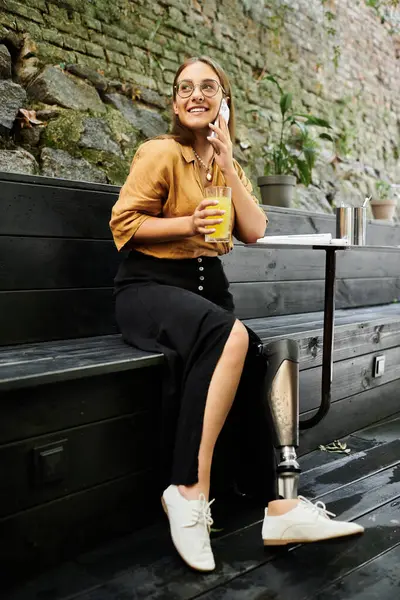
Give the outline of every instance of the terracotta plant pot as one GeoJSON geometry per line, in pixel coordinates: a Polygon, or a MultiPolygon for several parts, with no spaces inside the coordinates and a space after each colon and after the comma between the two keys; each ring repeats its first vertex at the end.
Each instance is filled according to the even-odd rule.
{"type": "Polygon", "coordinates": [[[287,207],[292,206],[293,194],[296,183],[296,177],[289,175],[273,175],[258,177],[257,182],[261,192],[262,204],[274,206],[287,207]]]}
{"type": "Polygon", "coordinates": [[[373,215],[375,219],[380,220],[392,220],[395,213],[397,203],[395,199],[388,199],[384,200],[372,200],[370,203],[373,215]]]}

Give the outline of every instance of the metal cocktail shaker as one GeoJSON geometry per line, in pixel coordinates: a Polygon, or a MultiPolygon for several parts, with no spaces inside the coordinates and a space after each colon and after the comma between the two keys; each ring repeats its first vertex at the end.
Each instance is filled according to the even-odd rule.
{"type": "Polygon", "coordinates": [[[345,206],[336,208],[336,238],[348,240],[349,244],[354,245],[366,245],[366,207],[364,206],[357,207],[345,206]]]}
{"type": "Polygon", "coordinates": [[[336,238],[343,239],[348,239],[349,244],[353,244],[353,208],[349,206],[342,206],[336,208],[336,238]]]}
{"type": "Polygon", "coordinates": [[[355,245],[366,245],[366,222],[367,224],[366,215],[366,207],[353,207],[353,239],[352,243],[355,245]]]}

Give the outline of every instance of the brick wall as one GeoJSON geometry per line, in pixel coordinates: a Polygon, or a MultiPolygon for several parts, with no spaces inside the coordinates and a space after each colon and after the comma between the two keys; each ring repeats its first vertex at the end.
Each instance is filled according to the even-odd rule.
{"type": "MultiPolygon", "coordinates": [[[[263,79],[264,73],[277,73],[282,76],[286,87],[292,90],[298,109],[314,111],[330,120],[339,135],[341,160],[364,165],[363,175],[376,177],[387,176],[400,182],[399,152],[400,148],[400,55],[399,34],[389,32],[389,25],[381,23],[373,10],[362,0],[115,0],[0,0],[0,24],[3,35],[28,33],[35,42],[37,55],[42,62],[54,64],[76,63],[101,72],[108,79],[128,82],[163,95],[170,95],[174,71],[187,55],[205,53],[220,61],[228,72],[233,82],[238,112],[237,153],[254,177],[262,171],[261,147],[265,142],[271,121],[277,113],[276,92],[263,79]],[[240,149],[239,142],[251,144],[249,149],[240,149]]],[[[328,177],[324,168],[316,171],[322,180],[328,177]]]]}

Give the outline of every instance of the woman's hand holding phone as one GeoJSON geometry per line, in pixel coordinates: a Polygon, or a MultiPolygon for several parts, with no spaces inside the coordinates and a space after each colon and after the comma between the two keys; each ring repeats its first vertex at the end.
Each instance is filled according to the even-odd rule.
{"type": "MultiPolygon", "coordinates": [[[[216,119],[213,124],[218,127],[219,121],[219,117],[222,116],[227,124],[229,123],[230,114],[230,110],[226,100],[224,97],[221,101],[220,107],[219,109],[219,113],[216,119]]],[[[211,133],[211,137],[216,137],[216,133],[214,131],[211,133]]]]}
{"type": "Polygon", "coordinates": [[[218,165],[223,173],[234,170],[233,161],[233,153],[232,144],[228,127],[227,122],[223,116],[224,113],[229,115],[229,108],[226,103],[225,99],[223,99],[219,115],[214,124],[210,123],[210,129],[212,130],[212,134],[207,137],[208,140],[215,150],[215,161],[218,165]],[[224,102],[228,110],[221,110],[224,102]]]}

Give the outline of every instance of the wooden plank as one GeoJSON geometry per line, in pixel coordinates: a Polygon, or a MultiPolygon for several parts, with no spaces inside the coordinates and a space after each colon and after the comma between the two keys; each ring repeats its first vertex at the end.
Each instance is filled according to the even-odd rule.
{"type": "Polygon", "coordinates": [[[117,329],[114,320],[113,293],[111,288],[95,288],[89,289],[37,291],[0,292],[0,345],[81,337],[96,335],[115,333],[117,329]]]}
{"type": "MultiPolygon", "coordinates": [[[[174,594],[183,586],[182,597],[190,598],[190,584],[199,594],[216,585],[227,583],[234,567],[233,576],[238,576],[238,568],[249,568],[249,561],[259,557],[261,561],[278,558],[280,553],[273,553],[272,549],[265,553],[260,542],[260,524],[249,528],[248,524],[259,520],[262,507],[254,511],[242,505],[236,507],[236,525],[229,526],[228,505],[223,507],[223,520],[217,517],[215,526],[222,526],[223,530],[213,542],[217,558],[217,571],[204,577],[187,569],[177,557],[171,545],[165,519],[160,524],[129,536],[125,536],[80,556],[72,569],[72,563],[66,563],[51,573],[51,587],[54,600],[63,598],[67,595],[77,595],[81,600],[111,598],[117,593],[113,586],[114,581],[120,582],[128,576],[130,583],[135,584],[135,594],[139,597],[149,597],[149,594],[161,594],[163,585],[168,585],[168,594],[174,594]],[[69,574],[79,580],[79,585],[74,581],[64,581],[69,574]],[[246,545],[246,533],[252,529],[252,536],[246,545]],[[250,520],[242,523],[244,509],[250,520]],[[87,580],[83,577],[82,569],[87,573],[87,580]],[[245,542],[245,547],[236,541],[245,542]],[[107,585],[108,593],[102,585],[107,585]],[[231,541],[231,550],[227,546],[231,541]],[[232,526],[235,533],[232,537],[232,526]]],[[[42,597],[49,588],[49,579],[40,576],[29,582],[29,592],[32,597],[42,597]]],[[[327,459],[338,463],[338,468],[342,467],[341,457],[320,452],[313,454],[314,460],[309,462],[310,468],[314,468],[327,459]]],[[[369,551],[383,541],[385,537],[378,535],[372,539],[369,534],[377,529],[368,528],[365,535],[369,536],[368,550],[364,544],[363,551],[369,551]]],[[[390,506],[386,505],[372,515],[380,528],[389,522],[389,517],[382,516],[390,506]]],[[[364,462],[368,461],[369,446],[374,442],[359,440],[365,446],[359,446],[360,451],[364,450],[364,462]]],[[[322,548],[332,551],[332,556],[338,557],[338,547],[336,543],[323,545],[322,548]]],[[[307,570],[313,569],[314,561],[309,561],[303,579],[299,573],[300,584],[306,577],[314,581],[307,570]]],[[[321,551],[321,545],[311,545],[304,547],[317,552],[321,551]]],[[[347,539],[343,543],[343,548],[351,548],[352,544],[347,539]]],[[[24,586],[18,586],[18,594],[26,593],[24,586]]],[[[391,527],[388,535],[396,535],[396,530],[391,527]]],[[[212,513],[215,517],[218,506],[218,501],[212,513]]],[[[305,470],[306,464],[308,457],[302,463],[305,470]]],[[[386,490],[382,489],[383,494],[387,497],[386,490]]],[[[365,479],[359,483],[365,486],[365,479]]]]}
{"type": "MultiPolygon", "coordinates": [[[[367,354],[335,363],[333,371],[333,380],[331,394],[332,402],[352,396],[367,390],[379,387],[400,378],[400,346],[385,349],[385,371],[382,377],[374,378],[372,373],[375,354],[367,354]]],[[[300,412],[307,412],[319,406],[320,400],[320,389],[322,374],[322,367],[318,367],[300,371],[300,412]]]]}
{"type": "MultiPolygon", "coordinates": [[[[72,181],[28,175],[1,173],[2,188],[0,230],[0,235],[14,235],[76,237],[110,239],[108,224],[111,208],[117,198],[120,188],[116,186],[72,181]]],[[[264,206],[270,220],[267,231],[272,235],[299,233],[335,233],[335,218],[333,214],[318,213],[294,209],[264,206]]],[[[369,221],[367,228],[367,243],[374,245],[400,245],[400,228],[397,224],[369,221]]]]}
{"type": "MultiPolygon", "coordinates": [[[[352,483],[334,491],[329,494],[329,502],[335,502],[340,520],[349,520],[354,509],[360,514],[367,514],[372,507],[376,507],[388,502],[392,502],[393,496],[400,497],[400,462],[396,459],[400,454],[398,454],[392,465],[384,467],[373,476],[373,482],[369,476],[363,480],[352,483]]],[[[385,459],[381,461],[381,465],[385,465],[389,462],[385,459]]],[[[364,457],[365,462],[365,452],[364,457]]]]}
{"type": "Polygon", "coordinates": [[[236,314],[241,319],[246,319],[258,317],[271,316],[303,312],[310,312],[322,310],[323,306],[324,290],[324,283],[321,281],[278,282],[260,283],[235,283],[231,285],[231,291],[233,295],[236,308],[236,314]]]}
{"type": "MultiPolygon", "coordinates": [[[[374,319],[379,316],[386,317],[392,316],[397,317],[400,313],[400,305],[395,303],[391,304],[350,308],[344,309],[335,309],[335,323],[339,324],[351,322],[352,321],[347,319],[352,318],[354,323],[370,319],[374,319]]],[[[290,325],[300,324],[308,322],[322,324],[323,322],[323,311],[317,311],[306,313],[294,313],[289,315],[279,316],[271,316],[266,320],[263,318],[252,320],[253,324],[258,322],[262,325],[265,322],[275,327],[290,325]]]]}
{"type": "MultiPolygon", "coordinates": [[[[107,338],[111,338],[108,346],[103,343],[103,347],[94,347],[84,350],[81,343],[80,349],[73,347],[81,340],[69,340],[70,346],[61,351],[54,342],[46,351],[39,352],[38,344],[34,345],[38,350],[35,355],[26,356],[24,346],[7,346],[0,354],[0,387],[2,391],[21,389],[34,386],[79,379],[113,373],[119,373],[136,370],[162,364],[164,360],[163,354],[146,352],[136,349],[122,342],[121,336],[103,336],[107,338]],[[7,348],[9,353],[7,357],[7,348]]],[[[82,343],[88,338],[83,338],[82,343]]]]}
{"type": "MultiPolygon", "coordinates": [[[[0,253],[2,260],[0,267],[0,290],[7,290],[97,287],[111,286],[122,257],[116,250],[111,240],[88,240],[11,236],[3,235],[0,239],[0,253]]],[[[234,251],[222,259],[230,283],[245,282],[306,281],[325,279],[325,253],[309,250],[299,251],[283,250],[259,250],[237,246],[234,251]]],[[[338,253],[337,270],[338,279],[348,278],[353,279],[389,277],[398,277],[398,256],[392,253],[359,253],[338,253]]]]}
{"type": "Polygon", "coordinates": [[[26,290],[103,287],[111,287],[121,259],[112,241],[94,240],[80,240],[53,238],[34,238],[11,236],[2,236],[0,240],[0,254],[2,258],[0,266],[0,290],[26,290]]]}
{"type": "Polygon", "coordinates": [[[2,181],[2,192],[0,200],[0,235],[12,235],[43,236],[102,239],[112,239],[108,224],[110,219],[112,206],[116,200],[117,194],[114,186],[110,186],[110,193],[96,186],[92,188],[76,184],[72,186],[66,184],[60,180],[53,180],[51,185],[40,183],[35,180],[33,184],[7,181],[2,181]]]}
{"type": "MultiPolygon", "coordinates": [[[[365,451],[353,452],[349,455],[339,455],[337,459],[329,464],[325,464],[308,471],[301,476],[301,494],[307,497],[334,497],[341,508],[340,512],[351,509],[347,502],[342,503],[341,499],[346,497],[347,492],[343,490],[343,496],[340,495],[340,490],[349,486],[351,491],[356,484],[358,489],[363,490],[363,484],[359,482],[372,473],[377,474],[377,482],[386,477],[381,474],[384,470],[391,469],[398,470],[400,459],[400,438],[386,443],[380,444],[365,451]]],[[[367,485],[372,492],[376,486],[367,485]]],[[[391,476],[386,473],[389,485],[391,476]]],[[[373,501],[368,507],[375,507],[373,501]]],[[[383,503],[388,500],[382,497],[383,503]]],[[[393,484],[397,480],[393,479],[393,484]]],[[[360,497],[354,500],[360,500],[360,497]]]]}
{"type": "Polygon", "coordinates": [[[143,412],[132,415],[125,415],[69,429],[64,428],[57,432],[0,446],[0,520],[19,511],[36,506],[132,473],[155,468],[157,456],[157,434],[152,413],[143,412]],[[50,445],[56,445],[63,450],[53,456],[63,463],[63,473],[53,481],[42,480],[40,465],[35,466],[34,454],[41,448],[45,449],[50,445]],[[148,435],[152,430],[154,435],[148,435]]]}
{"type": "Polygon", "coordinates": [[[395,440],[399,438],[400,424],[400,417],[398,416],[391,419],[385,421],[384,426],[380,423],[372,425],[353,435],[357,435],[358,439],[365,441],[371,441],[375,443],[381,443],[385,441],[391,441],[395,440]]]}
{"type": "Polygon", "coordinates": [[[0,537],[2,541],[0,548],[0,574],[4,582],[13,578],[14,583],[21,580],[21,572],[28,576],[57,564],[99,543],[116,536],[144,527],[153,521],[159,510],[159,501],[154,472],[139,473],[118,479],[114,479],[100,485],[16,514],[10,517],[0,520],[0,537]]]}
{"type": "MultiPolygon", "coordinates": [[[[241,600],[245,598],[280,598],[283,589],[287,598],[293,597],[306,599],[307,584],[311,590],[312,583],[322,585],[328,580],[332,581],[338,573],[346,573],[400,542],[400,525],[392,526],[391,520],[396,519],[396,507],[386,504],[362,517],[353,509],[351,516],[366,527],[366,534],[351,539],[338,540],[333,543],[304,545],[289,552],[263,548],[261,537],[261,522],[256,523],[216,540],[213,545],[217,566],[215,571],[204,576],[192,572],[180,561],[171,545],[167,557],[154,550],[153,561],[144,562],[138,544],[131,549],[131,563],[139,562],[141,569],[133,569],[127,565],[123,569],[115,570],[112,578],[106,560],[110,561],[110,554],[104,556],[101,564],[91,565],[88,560],[82,563],[91,568],[91,575],[101,576],[103,562],[107,574],[102,587],[97,588],[98,592],[113,593],[116,597],[123,596],[125,589],[134,589],[137,598],[174,599],[204,598],[216,600],[241,600]]],[[[83,592],[76,600],[89,600],[88,592],[83,592]]],[[[328,507],[337,512],[337,504],[334,500],[328,507]]],[[[393,494],[394,501],[400,496],[393,494]]]]}
{"type": "MultiPolygon", "coordinates": [[[[228,580],[221,573],[219,585],[200,597],[210,600],[240,600],[246,597],[255,598],[267,593],[266,598],[280,598],[284,588],[286,598],[296,597],[300,600],[311,598],[322,600],[326,598],[349,600],[356,597],[364,599],[395,597],[397,580],[389,577],[390,587],[381,587],[377,584],[371,588],[375,594],[365,595],[364,590],[368,589],[369,580],[367,569],[376,556],[384,556],[400,547],[400,526],[392,521],[397,521],[395,502],[397,505],[399,496],[392,496],[393,503],[386,504],[359,517],[356,509],[351,511],[351,517],[366,528],[365,534],[349,539],[337,540],[333,543],[305,544],[284,552],[275,560],[268,560],[268,554],[261,564],[261,550],[258,554],[261,565],[250,568],[250,564],[256,553],[252,548],[251,543],[255,546],[260,525],[241,533],[241,539],[228,539],[216,542],[219,552],[223,557],[228,556],[228,564],[236,559],[235,564],[240,566],[240,559],[244,562],[246,572],[228,580]],[[352,595],[350,591],[355,589],[345,585],[346,576],[351,577],[360,567],[365,568],[364,579],[358,590],[363,590],[361,595],[352,595]],[[325,590],[329,590],[329,583],[342,580],[345,593],[337,595],[325,595],[325,590]],[[386,595],[380,592],[388,588],[392,594],[386,595]],[[321,590],[321,594],[313,595],[321,590]],[[220,584],[225,580],[225,585],[220,584]]],[[[389,563],[393,573],[398,573],[398,560],[389,563]]],[[[337,513],[337,502],[331,502],[328,507],[337,513]]],[[[379,574],[384,577],[383,564],[379,574]]],[[[85,600],[84,594],[78,600],[85,600]]],[[[203,590],[208,583],[203,583],[203,590]]],[[[113,590],[119,590],[116,585],[113,590]]]]}
{"type": "MultiPolygon", "coordinates": [[[[162,355],[148,353],[132,348],[124,343],[119,335],[88,338],[12,346],[5,346],[0,352],[0,384],[2,389],[12,389],[70,379],[97,375],[107,372],[119,372],[163,363],[162,355]]],[[[363,309],[338,311],[336,319],[338,323],[350,323],[335,327],[334,362],[359,355],[376,352],[399,345],[400,321],[400,305],[395,304],[377,308],[377,314],[371,309],[363,309]],[[362,320],[362,316],[368,318],[370,322],[362,320]]],[[[287,337],[297,340],[300,348],[300,370],[322,365],[322,344],[321,313],[312,313],[313,321],[298,325],[307,318],[307,314],[249,320],[245,322],[260,336],[264,343],[287,337]],[[298,324],[284,326],[285,321],[298,324]],[[268,326],[271,322],[275,326],[268,326]]]]}
{"type": "Polygon", "coordinates": [[[24,390],[16,390],[1,395],[0,443],[4,444],[84,425],[129,414],[134,412],[149,411],[155,414],[159,411],[159,401],[161,393],[161,380],[159,368],[154,367],[150,368],[77,380],[45,385],[24,390]]]}
{"type": "MultiPolygon", "coordinates": [[[[332,403],[329,413],[321,423],[312,429],[305,430],[300,432],[300,439],[299,456],[317,448],[321,444],[326,444],[374,423],[396,414],[399,410],[398,394],[399,384],[398,379],[386,384],[360,393],[348,398],[332,403]]],[[[309,418],[315,411],[301,414],[301,418],[309,418]]]]}
{"type": "Polygon", "coordinates": [[[321,587],[317,594],[312,596],[315,600],[350,600],[362,597],[365,600],[374,600],[378,597],[387,599],[395,597],[399,592],[400,570],[400,541],[396,546],[365,564],[338,578],[330,585],[325,585],[321,587]]]}
{"type": "MultiPolygon", "coordinates": [[[[305,249],[296,251],[285,249],[256,249],[243,246],[236,246],[232,252],[222,258],[228,279],[231,283],[241,282],[307,280],[314,280],[325,279],[325,252],[305,249]]],[[[399,256],[394,253],[388,253],[382,252],[376,253],[372,252],[337,252],[337,275],[338,279],[349,278],[364,278],[397,277],[399,273],[399,256]]]]}
{"type": "MultiPolygon", "coordinates": [[[[323,310],[324,290],[324,282],[320,280],[304,281],[236,283],[230,285],[236,307],[236,312],[239,318],[246,319],[306,312],[313,312],[323,310]]],[[[337,280],[337,308],[347,308],[361,306],[369,306],[390,303],[397,300],[400,296],[400,277],[392,278],[382,278],[361,279],[353,280],[337,280]]]]}
{"type": "MultiPolygon", "coordinates": [[[[334,362],[351,358],[363,354],[376,353],[400,344],[400,321],[389,323],[385,320],[337,326],[335,330],[333,357],[334,362]]],[[[299,345],[300,370],[322,365],[323,329],[312,329],[305,325],[277,329],[279,330],[253,328],[265,343],[275,340],[288,338],[295,339],[299,345]]]]}
{"type": "MultiPolygon", "coordinates": [[[[115,333],[114,312],[111,287],[86,289],[51,290],[0,292],[0,345],[28,342],[52,340],[115,333]]],[[[232,290],[237,308],[237,317],[245,319],[304,312],[314,312],[323,309],[324,286],[322,281],[298,282],[250,283],[232,284],[232,290]]],[[[400,278],[384,278],[386,279],[344,280],[338,280],[338,308],[343,308],[391,302],[400,295],[400,278]]]]}
{"type": "MultiPolygon", "coordinates": [[[[0,573],[2,577],[2,584],[3,600],[38,600],[49,595],[49,590],[51,590],[51,600],[65,600],[65,598],[78,594],[84,590],[88,590],[96,587],[98,580],[87,573],[85,569],[72,561],[68,561],[57,567],[50,572],[44,569],[43,572],[36,572],[30,580],[25,580],[25,574],[20,571],[19,579],[15,572],[11,572],[3,573],[0,565],[0,573]],[[14,577],[16,581],[12,581],[14,577]]],[[[93,598],[93,600],[105,600],[105,598],[99,594],[98,598],[93,598]]]]}
{"type": "Polygon", "coordinates": [[[351,454],[347,455],[343,453],[336,453],[323,451],[318,448],[301,456],[300,461],[302,472],[301,478],[303,482],[305,472],[309,471],[313,471],[324,465],[330,465],[339,461],[341,461],[349,456],[353,457],[358,453],[362,452],[364,453],[384,443],[376,440],[367,439],[365,440],[357,436],[357,432],[353,433],[341,438],[342,442],[346,443],[351,450],[351,454]]]}
{"type": "Polygon", "coordinates": [[[336,299],[338,308],[345,308],[351,306],[364,306],[389,303],[394,302],[399,302],[400,296],[400,277],[381,277],[383,278],[353,279],[342,279],[337,281],[337,292],[336,299]]]}
{"type": "Polygon", "coordinates": [[[57,188],[70,188],[87,192],[94,191],[100,191],[104,193],[109,193],[118,194],[120,187],[115,185],[83,181],[81,180],[74,180],[36,175],[24,174],[16,172],[4,172],[0,171],[0,181],[3,182],[18,184],[27,184],[28,186],[37,185],[48,186],[57,188]]]}

